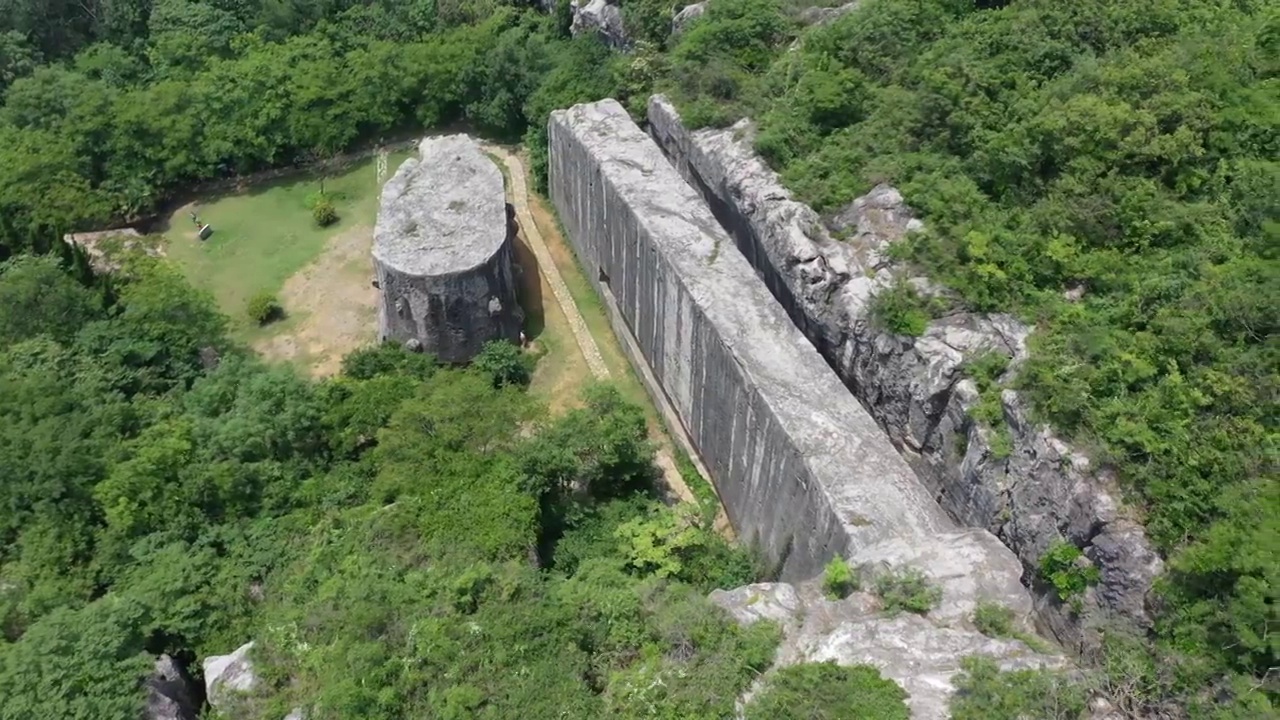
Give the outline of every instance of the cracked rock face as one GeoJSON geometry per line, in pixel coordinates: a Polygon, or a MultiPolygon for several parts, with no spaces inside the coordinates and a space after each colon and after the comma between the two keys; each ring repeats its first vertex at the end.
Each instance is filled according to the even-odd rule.
{"type": "MultiPolygon", "coordinates": [[[[816,581],[797,585],[781,583],[760,583],[725,591],[717,590],[710,595],[711,601],[728,611],[741,625],[764,620],[776,623],[783,629],[783,639],[775,657],[774,669],[801,663],[834,661],[841,665],[869,664],[879,669],[884,676],[898,683],[909,695],[907,703],[915,720],[940,720],[949,717],[948,704],[954,689],[951,681],[959,671],[961,658],[976,655],[992,658],[1005,670],[1064,666],[1062,657],[1037,653],[1020,641],[986,637],[968,626],[967,616],[953,599],[967,596],[967,592],[952,587],[956,578],[940,578],[932,572],[946,567],[947,563],[925,562],[922,570],[943,588],[943,602],[926,616],[912,614],[886,615],[875,596],[857,591],[841,601],[824,598],[816,581]]],[[[907,562],[907,556],[889,552],[896,561],[907,562]]],[[[998,601],[998,596],[982,598],[998,601]]]]}
{"type": "Polygon", "coordinates": [[[205,679],[207,699],[208,703],[215,708],[226,708],[239,695],[252,692],[259,683],[250,655],[255,643],[250,641],[228,655],[206,657],[202,664],[205,679]]]}
{"type": "Polygon", "coordinates": [[[1013,370],[1026,356],[1026,339],[1032,330],[1010,316],[958,313],[933,321],[920,337],[898,336],[878,328],[871,315],[871,299],[900,276],[926,293],[946,292],[889,261],[888,246],[921,226],[897,189],[881,184],[824,222],[810,207],[795,200],[752,148],[752,127],[745,122],[724,130],[688,131],[667,99],[656,95],[649,103],[649,131],[687,182],[700,192],[776,298],[848,388],[861,401],[947,512],[964,525],[990,530],[1021,559],[1024,581],[1033,584],[1039,618],[1065,643],[1083,650],[1097,642],[1092,629],[1098,622],[1118,622],[1140,628],[1150,627],[1145,598],[1163,566],[1138,524],[1123,516],[1113,478],[1028,416],[1027,404],[1014,390],[1004,390],[1001,399],[1013,451],[1004,457],[992,451],[991,430],[971,421],[968,411],[978,400],[977,387],[962,372],[965,361],[990,351],[1009,357],[1013,370]],[[1034,585],[1041,557],[1049,546],[1062,539],[1078,545],[1100,572],[1100,582],[1083,597],[1083,613],[1061,603],[1049,588],[1034,585]]]}
{"type": "Polygon", "coordinates": [[[144,684],[147,694],[146,704],[142,716],[146,720],[196,720],[199,714],[199,709],[193,698],[193,688],[191,680],[182,666],[169,655],[163,654],[156,660],[152,674],[147,678],[144,684]]]}
{"type": "Polygon", "coordinates": [[[621,50],[627,49],[630,45],[630,39],[625,30],[620,6],[616,0],[571,0],[572,13],[571,32],[575,37],[581,34],[595,32],[600,34],[605,42],[611,47],[621,50]]]}
{"type": "Polygon", "coordinates": [[[685,6],[673,17],[671,34],[673,38],[678,37],[687,27],[691,23],[695,20],[702,17],[706,12],[709,0],[705,0],[685,6]]]}

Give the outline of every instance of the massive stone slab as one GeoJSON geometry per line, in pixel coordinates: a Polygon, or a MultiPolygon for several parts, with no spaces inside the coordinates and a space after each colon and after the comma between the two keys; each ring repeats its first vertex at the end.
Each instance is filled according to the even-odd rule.
{"type": "Polygon", "coordinates": [[[1005,456],[992,451],[990,430],[968,417],[978,391],[962,370],[964,362],[988,351],[1003,354],[1016,366],[1025,357],[1028,329],[1009,316],[956,313],[932,323],[919,338],[900,336],[882,330],[871,318],[870,303],[875,294],[899,278],[927,287],[927,282],[889,260],[888,246],[921,225],[896,189],[881,185],[826,220],[792,196],[752,148],[753,128],[746,121],[730,129],[688,131],[667,99],[655,95],[648,108],[649,131],[684,178],[698,190],[793,321],[813,343],[848,388],[872,414],[945,509],[962,524],[989,529],[1020,557],[1028,580],[1036,579],[1040,557],[1054,542],[1065,540],[1080,546],[1100,571],[1101,582],[1081,599],[1085,612],[1059,601],[1051,588],[1035,584],[1041,617],[1063,641],[1077,648],[1098,640],[1090,627],[1115,620],[1145,628],[1150,622],[1145,600],[1162,564],[1137,523],[1119,508],[1113,480],[1043,426],[1029,421],[1025,400],[1009,389],[1001,398],[1013,452],[1005,456]],[[834,241],[826,224],[848,239],[834,241]]]}
{"type": "MultiPolygon", "coordinates": [[[[575,252],[614,316],[615,330],[633,337],[640,354],[631,361],[647,365],[673,406],[712,478],[739,537],[758,546],[780,568],[783,579],[815,576],[829,558],[893,538],[924,545],[956,529],[875,424],[777,304],[697,194],[682,179],[618,103],[608,100],[553,113],[549,125],[551,195],[575,252]]],[[[994,541],[984,547],[1008,553],[994,541]]]]}
{"type": "Polygon", "coordinates": [[[378,309],[380,339],[408,343],[446,362],[466,362],[476,355],[487,341],[498,339],[518,340],[523,316],[516,299],[512,267],[514,222],[505,198],[502,173],[471,138],[461,134],[423,139],[419,147],[419,156],[405,161],[383,188],[374,236],[373,259],[381,296],[378,309]]]}

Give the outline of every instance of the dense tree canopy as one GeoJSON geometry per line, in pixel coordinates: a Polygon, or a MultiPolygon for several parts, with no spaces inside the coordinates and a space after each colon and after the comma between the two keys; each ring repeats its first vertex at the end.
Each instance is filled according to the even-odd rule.
{"type": "MultiPolygon", "coordinates": [[[[538,178],[545,170],[545,115],[571,103],[613,95],[635,111],[654,88],[671,92],[695,125],[757,119],[757,147],[798,195],[826,213],[884,180],[898,185],[929,228],[899,245],[900,257],[955,291],[965,309],[1013,312],[1036,326],[1031,357],[1015,381],[1045,419],[1118,473],[1132,506],[1169,560],[1151,648],[1117,650],[1104,665],[1141,682],[1132,707],[1254,718],[1269,711],[1267,674],[1280,663],[1276,589],[1280,584],[1280,485],[1275,482],[1280,206],[1280,10],[1264,0],[872,0],[831,22],[809,28],[798,20],[810,0],[712,0],[705,15],[672,38],[661,2],[623,0],[637,46],[621,56],[591,37],[569,39],[566,1],[550,14],[507,0],[270,0],[11,0],[0,18],[0,485],[0,718],[122,716],[141,698],[133,684],[157,652],[200,657],[258,637],[272,680],[261,704],[322,701],[335,717],[504,717],[519,704],[529,715],[723,717],[773,647],[768,630],[735,630],[693,592],[750,579],[751,562],[691,518],[650,499],[650,462],[638,415],[607,390],[593,391],[582,410],[545,424],[519,386],[524,368],[497,353],[469,372],[438,369],[426,358],[379,348],[349,356],[343,376],[318,384],[257,362],[227,342],[214,305],[159,263],[108,281],[53,258],[61,231],[146,217],[192,185],[324,156],[432,127],[461,123],[498,139],[524,138],[538,178]]],[[[1022,714],[1043,681],[974,665],[959,709],[973,717],[1022,714]]],[[[916,333],[940,306],[895,293],[894,331],[916,333]]],[[[770,698],[827,682],[828,669],[788,673],[770,698]]]]}
{"type": "Polygon", "coordinates": [[[255,638],[266,688],[245,702],[257,712],[316,704],[316,718],[491,717],[727,717],[738,694],[770,664],[777,634],[767,623],[743,631],[704,598],[710,588],[752,581],[753,562],[692,516],[661,504],[654,495],[652,455],[643,414],[606,385],[589,390],[583,407],[551,420],[498,363],[465,370],[436,368],[428,359],[388,345],[349,355],[342,376],[316,384],[288,368],[267,366],[224,341],[212,302],[158,264],[135,266],[112,288],[79,285],[50,257],[25,256],[0,265],[1,323],[8,344],[0,353],[0,463],[7,469],[0,504],[0,718],[131,716],[144,697],[139,684],[159,652],[188,659],[223,653],[255,638]],[[48,320],[43,329],[18,314],[35,308],[48,320]],[[208,346],[220,349],[216,367],[205,360],[208,346]],[[656,539],[638,551],[635,537],[656,539]]]}
{"type": "MultiPolygon", "coordinates": [[[[796,192],[820,211],[836,211],[880,181],[895,183],[929,228],[896,247],[899,256],[958,293],[966,310],[1013,312],[1036,326],[1031,357],[1015,382],[1044,418],[1101,461],[1115,467],[1134,507],[1170,562],[1161,594],[1159,638],[1185,676],[1167,681],[1195,694],[1223,670],[1262,677],[1280,662],[1276,588],[1280,586],[1280,484],[1275,483],[1276,407],[1280,361],[1274,341],[1280,296],[1280,44],[1280,17],[1273,3],[1206,0],[975,3],[970,0],[872,1],[830,23],[805,30],[781,23],[788,11],[771,0],[717,0],[674,47],[668,85],[695,124],[725,124],[745,115],[758,120],[757,147],[796,192]]],[[[894,292],[893,330],[919,333],[930,313],[953,308],[894,292]]]]}

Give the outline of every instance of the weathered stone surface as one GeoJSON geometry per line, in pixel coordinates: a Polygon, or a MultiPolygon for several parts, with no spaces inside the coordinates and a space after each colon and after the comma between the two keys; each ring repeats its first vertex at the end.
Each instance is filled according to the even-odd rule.
{"type": "Polygon", "coordinates": [[[574,37],[584,33],[599,33],[607,44],[617,49],[627,49],[630,45],[630,39],[625,30],[621,9],[617,0],[571,0],[572,13],[571,32],[574,37]]]}
{"type": "Polygon", "coordinates": [[[835,7],[816,7],[808,8],[800,13],[799,18],[802,23],[808,25],[820,25],[830,23],[857,9],[861,4],[861,0],[854,1],[835,7]]]}
{"type": "MultiPolygon", "coordinates": [[[[814,577],[833,554],[847,555],[898,538],[908,547],[930,548],[957,530],[872,420],[784,314],[693,189],[689,188],[617,102],[609,100],[552,113],[549,129],[551,194],[569,238],[610,313],[616,331],[629,336],[640,351],[630,359],[651,373],[665,391],[714,482],[739,537],[758,545],[786,580],[814,577]]],[[[1017,562],[998,541],[967,545],[982,573],[1014,572],[1003,587],[1017,583],[1017,562]],[[997,555],[985,563],[976,557],[985,552],[997,555]]],[[[946,547],[936,547],[937,556],[948,555],[946,547]]]]}
{"type": "Polygon", "coordinates": [[[239,647],[232,654],[221,656],[211,656],[204,659],[202,664],[206,688],[206,697],[209,704],[215,708],[226,708],[239,695],[252,692],[257,686],[258,682],[250,656],[255,643],[251,641],[239,647]]]}
{"type": "MultiPolygon", "coordinates": [[[[1014,451],[1007,457],[996,457],[989,442],[990,431],[971,421],[967,410],[977,401],[977,389],[961,372],[964,361],[989,350],[1011,358],[1013,368],[1025,358],[1028,329],[1009,316],[958,313],[933,322],[920,338],[898,336],[879,330],[869,314],[873,294],[907,272],[888,261],[887,246],[920,226],[896,189],[880,185],[830,219],[831,227],[849,240],[837,243],[812,208],[796,201],[752,149],[752,128],[747,122],[725,130],[687,131],[670,103],[658,95],[650,100],[648,128],[678,170],[701,194],[790,317],[873,416],[949,514],[962,524],[989,529],[1019,556],[1029,581],[1036,577],[1040,556],[1055,540],[1066,539],[1080,546],[1101,571],[1101,582],[1086,598],[1086,612],[1078,616],[1040,586],[1036,604],[1041,616],[1065,643],[1089,643],[1087,627],[1095,620],[1118,620],[1142,627],[1150,625],[1144,598],[1163,566],[1138,526],[1120,514],[1112,479],[1040,425],[1028,421],[1025,403],[1011,390],[1001,397],[1014,451]]],[[[928,292],[942,292],[920,278],[906,278],[928,292]]]]}
{"type": "MultiPolygon", "coordinates": [[[[952,679],[960,669],[960,659],[972,655],[988,656],[1006,670],[1062,666],[1062,657],[1037,653],[1019,641],[988,638],[973,630],[939,622],[932,612],[928,618],[908,613],[889,618],[881,611],[878,599],[860,591],[836,602],[823,597],[816,581],[795,586],[783,583],[760,583],[711,594],[710,599],[744,625],[765,619],[780,624],[784,636],[775,659],[775,668],[806,662],[835,661],[842,665],[869,664],[879,668],[884,675],[901,685],[909,693],[908,704],[916,720],[940,720],[949,717],[948,702],[953,690],[952,679]]],[[[944,591],[944,607],[957,593],[952,579],[939,579],[944,591]]]]}
{"type": "Polygon", "coordinates": [[[512,268],[514,223],[505,202],[502,173],[472,139],[463,134],[423,139],[418,157],[407,160],[384,186],[374,237],[373,257],[379,291],[379,337],[417,346],[446,362],[465,362],[475,356],[486,342],[497,339],[517,341],[524,316],[516,301],[512,268]]]}
{"type": "Polygon", "coordinates": [[[893,538],[859,550],[848,559],[849,565],[860,568],[870,579],[882,571],[910,567],[920,570],[929,581],[942,589],[943,595],[940,604],[927,615],[938,626],[971,628],[972,617],[977,605],[983,602],[993,603],[1012,610],[1024,631],[1032,628],[1029,622],[1033,609],[1031,598],[1020,582],[1022,569],[1017,559],[990,533],[981,529],[934,536],[929,543],[919,543],[907,538],[893,538]]]}
{"type": "Polygon", "coordinates": [[[183,667],[169,655],[165,654],[157,658],[152,674],[144,682],[147,694],[146,703],[142,716],[144,720],[196,720],[199,714],[199,707],[194,697],[193,684],[183,667]]]}
{"type": "Polygon", "coordinates": [[[703,16],[706,12],[709,0],[704,0],[686,6],[676,13],[673,19],[671,32],[673,37],[677,36],[683,32],[691,22],[703,16]]]}

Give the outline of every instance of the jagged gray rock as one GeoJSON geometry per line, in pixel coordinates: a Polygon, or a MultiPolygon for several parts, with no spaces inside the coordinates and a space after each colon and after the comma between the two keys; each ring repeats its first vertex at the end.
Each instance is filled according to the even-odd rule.
{"type": "Polygon", "coordinates": [[[571,34],[575,37],[584,33],[599,33],[605,42],[615,49],[624,50],[630,47],[630,39],[625,30],[621,9],[616,0],[577,0],[571,0],[572,13],[571,34]]]}
{"type": "Polygon", "coordinates": [[[676,13],[673,19],[671,33],[672,37],[676,37],[685,31],[688,25],[705,14],[709,0],[703,0],[700,2],[694,3],[686,6],[676,13]]]}
{"type": "Polygon", "coordinates": [[[146,702],[142,716],[143,720],[197,720],[199,713],[199,709],[194,699],[192,681],[180,664],[167,654],[162,654],[155,662],[153,671],[144,682],[147,694],[146,702]]]}
{"type": "Polygon", "coordinates": [[[927,616],[937,626],[972,628],[973,613],[981,602],[993,603],[1012,610],[1020,628],[1028,631],[1034,604],[1019,580],[1022,569],[1017,559],[990,533],[981,529],[936,535],[927,543],[918,543],[905,538],[893,538],[858,550],[847,560],[851,566],[859,568],[870,579],[883,572],[911,568],[919,569],[928,580],[942,590],[941,602],[927,616]]]}
{"type": "Polygon", "coordinates": [[[800,13],[799,21],[806,25],[820,25],[830,23],[857,9],[861,4],[861,0],[854,1],[835,7],[815,7],[807,8],[800,13]]]}
{"type": "Polygon", "coordinates": [[[834,661],[842,665],[868,664],[877,667],[884,676],[895,681],[909,693],[907,702],[914,720],[940,720],[949,717],[948,702],[954,691],[951,681],[960,669],[960,659],[973,655],[987,656],[1007,670],[1064,666],[1061,656],[1038,653],[1019,641],[989,638],[969,628],[947,622],[944,618],[957,615],[959,608],[948,608],[949,598],[963,596],[966,592],[950,587],[956,579],[932,577],[943,586],[943,602],[938,610],[926,617],[907,613],[891,617],[883,614],[878,598],[859,591],[842,600],[826,599],[815,581],[796,585],[781,583],[760,583],[710,594],[710,601],[724,608],[742,625],[764,620],[780,624],[784,636],[775,657],[774,669],[800,663],[834,661]]]}
{"type": "Polygon", "coordinates": [[[962,524],[990,530],[1020,557],[1028,582],[1035,580],[1040,558],[1052,543],[1063,538],[1080,546],[1101,572],[1101,582],[1085,596],[1083,614],[1057,600],[1048,587],[1036,587],[1038,614],[1066,644],[1092,646],[1094,621],[1118,621],[1143,628],[1150,626],[1145,597],[1163,566],[1138,524],[1123,515],[1113,477],[1028,417],[1025,401],[1009,389],[1001,397],[1013,452],[1003,458],[992,451],[990,430],[970,420],[968,411],[978,400],[977,389],[961,370],[965,361],[990,350],[1007,356],[1014,370],[1025,357],[1029,329],[1010,316],[957,313],[931,323],[921,337],[896,336],[879,328],[870,314],[872,296],[900,276],[931,293],[945,292],[888,260],[887,246],[920,226],[897,190],[882,184],[829,219],[832,229],[849,240],[836,242],[816,212],[794,199],[752,148],[753,129],[746,121],[726,130],[688,131],[667,99],[655,95],[649,103],[649,130],[677,169],[703,196],[788,314],[884,430],[945,509],[962,524]]]}
{"type": "Polygon", "coordinates": [[[512,267],[514,224],[505,199],[502,172],[471,138],[461,134],[423,139],[418,156],[405,161],[382,191],[372,250],[380,297],[378,308],[380,338],[419,348],[448,363],[466,362],[478,354],[486,342],[497,339],[517,342],[524,316],[516,300],[512,267]]]}
{"type": "Polygon", "coordinates": [[[250,655],[255,643],[251,641],[241,646],[228,655],[206,657],[202,663],[206,688],[206,697],[208,704],[216,709],[226,709],[237,696],[252,692],[258,685],[259,680],[255,672],[250,655]]]}

